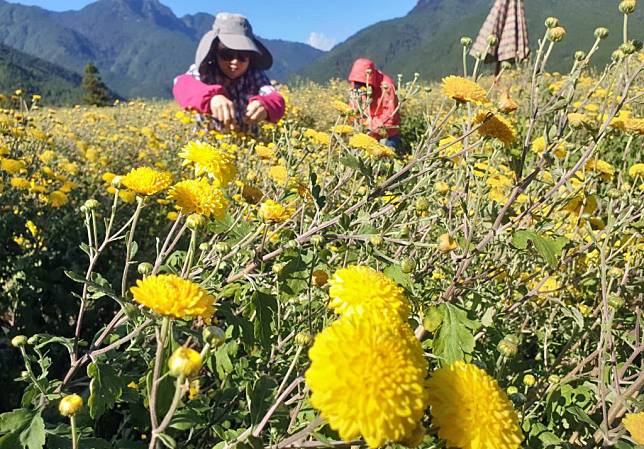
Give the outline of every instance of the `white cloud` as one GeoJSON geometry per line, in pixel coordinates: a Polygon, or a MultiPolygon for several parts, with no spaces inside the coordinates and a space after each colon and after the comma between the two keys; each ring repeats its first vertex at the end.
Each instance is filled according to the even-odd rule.
{"type": "Polygon", "coordinates": [[[327,36],[324,33],[312,32],[309,35],[307,42],[312,47],[325,51],[329,50],[336,44],[336,40],[327,36]]]}

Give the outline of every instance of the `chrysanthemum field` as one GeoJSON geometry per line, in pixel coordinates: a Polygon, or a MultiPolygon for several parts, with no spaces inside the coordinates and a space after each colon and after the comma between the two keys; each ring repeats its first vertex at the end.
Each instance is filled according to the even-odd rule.
{"type": "Polygon", "coordinates": [[[626,21],[623,41],[606,68],[589,65],[607,30],[589,30],[589,46],[570,56],[570,72],[553,74],[547,69],[552,48],[566,33],[551,17],[529,65],[504,64],[496,77],[479,60],[467,56],[471,40],[463,39],[464,70],[436,83],[398,78],[405,149],[398,154],[364,133],[359,115],[348,107],[348,85],[341,81],[280,87],[288,102],[284,120],[262,126],[257,136],[209,132],[197,117],[169,102],[129,101],[109,107],[48,108],[29,92],[8,92],[0,97],[0,296],[0,376],[4,391],[0,406],[0,449],[120,449],[157,448],[206,449],[410,447],[475,449],[636,447],[644,443],[642,294],[644,160],[644,54],[639,43],[628,41],[626,21]]]}

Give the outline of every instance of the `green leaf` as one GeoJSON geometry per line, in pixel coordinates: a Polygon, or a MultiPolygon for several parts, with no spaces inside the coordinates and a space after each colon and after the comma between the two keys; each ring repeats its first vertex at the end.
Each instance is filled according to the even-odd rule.
{"type": "Polygon", "coordinates": [[[251,391],[249,392],[247,387],[247,393],[250,406],[251,418],[252,425],[258,424],[262,417],[264,416],[271,404],[272,392],[277,386],[275,380],[267,376],[262,376],[254,384],[251,391]]]}
{"type": "Polygon", "coordinates": [[[519,230],[514,233],[512,240],[512,244],[515,248],[523,250],[527,249],[528,245],[528,242],[532,242],[536,251],[552,269],[558,267],[558,260],[562,253],[563,249],[568,242],[567,238],[561,237],[553,238],[548,236],[544,236],[530,230],[519,230]]]}
{"type": "Polygon", "coordinates": [[[409,274],[403,272],[401,267],[397,264],[393,264],[388,266],[384,269],[384,274],[391,279],[403,287],[408,290],[413,290],[413,283],[409,275],[409,274]]]}
{"type": "Polygon", "coordinates": [[[475,342],[472,332],[480,326],[479,322],[471,320],[467,317],[467,312],[451,304],[443,304],[439,306],[439,310],[442,314],[443,318],[438,335],[433,342],[434,353],[449,363],[464,359],[466,355],[471,353],[474,350],[475,342]]]}
{"type": "Polygon", "coordinates": [[[32,420],[33,416],[33,412],[26,409],[16,409],[12,411],[4,413],[0,415],[0,433],[8,433],[17,431],[22,429],[32,420]]]}
{"type": "Polygon", "coordinates": [[[228,373],[232,372],[233,366],[228,353],[228,348],[230,343],[220,346],[215,353],[216,369],[220,379],[223,380],[228,373]]]}
{"type": "Polygon", "coordinates": [[[87,369],[87,374],[92,379],[90,382],[90,394],[88,402],[90,414],[92,418],[96,419],[102,415],[105,411],[111,408],[122,395],[122,389],[125,387],[126,379],[118,374],[113,368],[101,363],[91,363],[87,369]]]}
{"type": "Polygon", "coordinates": [[[252,299],[252,303],[255,314],[254,322],[255,332],[255,336],[259,341],[262,346],[266,348],[270,347],[272,341],[274,337],[272,327],[277,308],[277,303],[276,298],[272,295],[258,290],[254,292],[252,299]]]}
{"type": "Polygon", "coordinates": [[[24,449],[42,449],[45,443],[45,424],[39,412],[33,416],[33,418],[30,423],[20,434],[19,440],[24,449]]]}
{"type": "Polygon", "coordinates": [[[166,447],[170,449],[174,449],[178,446],[177,445],[176,441],[169,435],[164,433],[162,433],[158,435],[159,439],[163,444],[166,447]]]}

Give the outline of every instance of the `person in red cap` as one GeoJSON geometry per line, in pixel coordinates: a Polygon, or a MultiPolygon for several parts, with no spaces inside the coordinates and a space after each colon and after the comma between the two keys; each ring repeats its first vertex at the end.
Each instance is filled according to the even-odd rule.
{"type": "Polygon", "coordinates": [[[176,100],[184,109],[194,110],[213,119],[211,123],[214,128],[220,130],[235,129],[245,131],[254,131],[254,125],[262,121],[276,122],[283,116],[285,109],[284,98],[271,84],[265,72],[272,66],[273,58],[269,51],[255,36],[247,19],[239,14],[227,13],[219,13],[216,17],[212,29],[203,36],[197,49],[195,61],[187,73],[175,78],[173,93],[176,100]]]}
{"type": "Polygon", "coordinates": [[[388,76],[376,68],[375,64],[371,60],[364,58],[359,58],[354,63],[348,77],[348,81],[352,84],[353,93],[351,104],[353,108],[361,110],[366,116],[366,123],[372,136],[387,145],[398,150],[401,149],[399,104],[393,80],[388,76]]]}

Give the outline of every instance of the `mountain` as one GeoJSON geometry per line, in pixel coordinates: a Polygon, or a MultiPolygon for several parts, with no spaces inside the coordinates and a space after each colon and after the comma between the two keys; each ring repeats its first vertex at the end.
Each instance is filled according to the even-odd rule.
{"type": "Polygon", "coordinates": [[[43,101],[49,104],[60,104],[79,103],[82,97],[82,92],[80,88],[81,76],[56,65],[13,49],[0,43],[0,93],[10,93],[20,88],[28,94],[39,94],[43,96],[43,101]]]}
{"type": "MultiPolygon", "coordinates": [[[[99,0],[77,11],[52,12],[38,7],[31,7],[0,0],[0,42],[27,53],[60,65],[70,70],[80,73],[87,62],[94,61],[107,85],[125,97],[170,97],[173,78],[178,74],[185,72],[194,59],[194,54],[201,35],[211,27],[215,17],[203,13],[177,18],[170,9],[157,0],[99,0]]],[[[324,53],[304,44],[275,40],[262,40],[273,53],[276,63],[269,76],[283,80],[324,53]]]]}
{"type": "MultiPolygon", "coordinates": [[[[335,77],[345,78],[353,61],[359,57],[370,57],[381,69],[393,76],[401,72],[407,80],[417,72],[425,79],[439,79],[443,76],[462,72],[462,48],[459,41],[462,36],[469,36],[475,39],[492,5],[494,0],[420,0],[406,16],[377,23],[360,31],[299,72],[302,77],[320,81],[335,77]]],[[[545,29],[543,22],[547,16],[556,16],[567,31],[565,39],[556,45],[550,59],[549,69],[562,71],[570,68],[574,52],[579,49],[588,50],[594,42],[593,32],[596,27],[607,26],[611,36],[600,44],[600,50],[594,60],[597,65],[604,65],[609,59],[611,53],[621,42],[623,16],[617,9],[617,2],[605,0],[525,0],[525,7],[531,48],[535,49],[545,29]]],[[[642,8],[630,17],[631,38],[643,39],[642,8]]]]}

